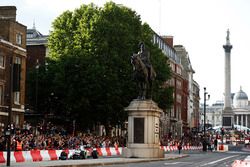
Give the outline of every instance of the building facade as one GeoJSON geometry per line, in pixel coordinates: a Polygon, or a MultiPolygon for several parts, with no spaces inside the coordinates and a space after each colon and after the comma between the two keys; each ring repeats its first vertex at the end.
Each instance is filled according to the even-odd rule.
{"type": "Polygon", "coordinates": [[[10,119],[12,125],[18,127],[22,126],[24,119],[25,93],[26,66],[26,26],[21,24],[16,21],[16,6],[1,6],[0,9],[0,71],[0,123],[1,133],[7,125],[10,119]]]}
{"type": "Polygon", "coordinates": [[[176,51],[177,55],[179,55],[181,59],[181,63],[183,67],[184,70],[183,70],[182,74],[184,78],[184,83],[187,83],[187,88],[183,90],[185,90],[186,96],[183,96],[187,98],[187,123],[190,128],[195,127],[194,120],[194,102],[193,85],[194,81],[193,79],[193,75],[195,72],[192,67],[191,62],[189,58],[188,52],[186,50],[184,46],[180,45],[175,45],[174,48],[176,51]]]}
{"type": "Polygon", "coordinates": [[[200,91],[199,84],[195,81],[193,81],[193,85],[192,87],[193,89],[191,93],[193,94],[193,114],[191,114],[191,125],[192,125],[191,127],[195,130],[193,131],[198,131],[200,119],[200,95],[199,97],[200,91]]]}
{"type": "MultiPolygon", "coordinates": [[[[250,103],[249,103],[247,94],[240,88],[240,89],[238,92],[234,93],[231,94],[231,101],[232,101],[231,105],[233,114],[234,124],[239,126],[246,127],[250,128],[250,103]]],[[[215,103],[211,105],[213,106],[207,106],[206,109],[206,124],[211,124],[212,127],[217,126],[222,126],[222,117],[224,105],[224,102],[222,101],[218,101],[215,103]]],[[[201,119],[201,125],[205,124],[204,123],[203,115],[201,115],[200,121],[201,119]]],[[[201,107],[200,112],[203,113],[204,110],[202,105],[201,103],[201,107]]]]}
{"type": "MultiPolygon", "coordinates": [[[[213,127],[217,126],[221,126],[222,124],[222,112],[224,105],[223,101],[216,101],[215,103],[210,106],[208,104],[206,107],[206,125],[213,127]]],[[[200,124],[201,125],[200,128],[202,130],[204,126],[204,104],[201,104],[200,109],[201,116],[200,121],[201,121],[200,124]]]]}
{"type": "Polygon", "coordinates": [[[171,134],[176,137],[181,137],[183,133],[184,133],[190,130],[192,120],[190,123],[192,114],[195,110],[197,115],[194,115],[197,117],[193,121],[199,122],[198,112],[199,110],[199,85],[193,79],[193,74],[194,72],[191,66],[190,60],[187,56],[187,53],[184,47],[173,47],[173,36],[160,36],[156,34],[154,36],[153,42],[158,45],[158,46],[162,51],[169,59],[168,63],[170,65],[172,72],[172,78],[168,81],[168,85],[174,87],[173,99],[174,97],[174,103],[170,110],[165,112],[167,113],[162,117],[163,122],[164,120],[163,127],[163,135],[171,134]],[[184,61],[187,61],[186,65],[182,63],[182,56],[184,61]],[[195,83],[195,89],[192,87],[195,83]],[[194,98],[196,102],[194,106],[194,98]],[[186,68],[183,66],[187,66],[186,68]]]}
{"type": "Polygon", "coordinates": [[[240,88],[240,90],[234,94],[233,95],[232,102],[233,100],[233,105],[234,121],[234,125],[237,125],[246,127],[250,128],[250,107],[247,94],[240,88]]]}

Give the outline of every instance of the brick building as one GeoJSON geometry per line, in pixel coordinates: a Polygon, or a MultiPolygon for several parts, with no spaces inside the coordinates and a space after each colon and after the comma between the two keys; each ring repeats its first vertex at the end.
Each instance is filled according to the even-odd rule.
{"type": "Polygon", "coordinates": [[[192,95],[193,93],[193,114],[191,115],[193,128],[193,131],[197,131],[199,130],[200,122],[199,124],[200,120],[200,95],[199,97],[200,91],[199,85],[198,83],[194,81],[193,84],[192,95]]]}
{"type": "Polygon", "coordinates": [[[174,88],[173,96],[174,100],[174,104],[173,105],[166,113],[162,118],[165,120],[162,127],[162,135],[166,135],[170,133],[171,132],[173,136],[180,137],[183,131],[183,127],[187,125],[184,124],[185,120],[182,120],[182,115],[184,111],[182,111],[185,104],[183,102],[183,81],[182,72],[183,68],[181,64],[181,60],[179,56],[176,53],[172,45],[173,43],[173,38],[169,37],[162,37],[155,33],[153,41],[162,51],[168,58],[168,62],[172,71],[172,78],[168,81],[168,85],[174,88]]]}
{"type": "Polygon", "coordinates": [[[16,6],[0,6],[0,68],[0,125],[1,133],[3,129],[7,126],[8,120],[8,116],[10,116],[10,122],[16,126],[22,126],[24,119],[25,92],[26,65],[26,26],[21,24],[16,21],[16,6]]]}
{"type": "Polygon", "coordinates": [[[182,134],[189,131],[193,127],[197,126],[199,111],[199,96],[199,86],[193,79],[193,75],[194,71],[191,66],[190,59],[189,61],[188,55],[184,47],[181,45],[173,46],[173,36],[160,36],[155,33],[153,41],[162,51],[169,59],[168,64],[169,62],[172,72],[172,78],[168,81],[168,85],[174,87],[174,94],[173,92],[174,103],[172,107],[162,118],[163,122],[162,130],[163,136],[171,132],[173,137],[181,137],[182,134]]]}
{"type": "Polygon", "coordinates": [[[187,108],[184,108],[184,110],[187,110],[187,115],[183,115],[183,117],[185,117],[187,121],[187,124],[190,128],[197,127],[194,120],[195,118],[196,113],[194,113],[194,109],[196,112],[194,105],[194,98],[195,98],[193,93],[194,85],[193,75],[195,72],[192,67],[188,52],[186,50],[184,46],[180,45],[175,45],[174,48],[175,49],[177,54],[179,55],[181,59],[181,63],[183,67],[182,75],[184,79],[183,89],[185,95],[183,100],[185,100],[187,104],[187,108]]]}

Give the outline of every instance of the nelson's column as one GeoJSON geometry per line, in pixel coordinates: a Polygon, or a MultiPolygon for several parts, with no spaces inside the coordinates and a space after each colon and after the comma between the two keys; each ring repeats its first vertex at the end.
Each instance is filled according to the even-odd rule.
{"type": "Polygon", "coordinates": [[[233,119],[234,114],[232,110],[231,95],[231,57],[231,52],[232,46],[230,43],[230,39],[229,37],[230,33],[228,29],[227,31],[226,43],[223,47],[225,51],[225,78],[224,82],[225,86],[224,99],[224,107],[222,115],[223,120],[222,121],[222,126],[225,128],[232,128],[232,126],[234,123],[234,119],[233,119]]]}

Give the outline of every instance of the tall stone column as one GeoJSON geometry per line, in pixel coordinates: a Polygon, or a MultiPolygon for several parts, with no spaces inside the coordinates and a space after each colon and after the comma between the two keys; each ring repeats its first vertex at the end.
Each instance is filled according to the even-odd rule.
{"type": "Polygon", "coordinates": [[[230,43],[230,39],[229,37],[230,33],[228,29],[227,31],[226,44],[224,45],[223,46],[225,53],[225,76],[224,85],[225,89],[224,96],[225,94],[224,101],[224,105],[223,114],[222,126],[225,128],[231,128],[233,124],[234,121],[233,116],[234,114],[232,110],[231,93],[231,52],[232,46],[230,43]]]}
{"type": "Polygon", "coordinates": [[[237,125],[239,125],[239,115],[236,115],[236,120],[237,118],[236,122],[237,120],[237,125]]]}
{"type": "Polygon", "coordinates": [[[248,115],[246,113],[245,118],[246,124],[245,125],[247,128],[247,117],[248,115]]]}
{"type": "Polygon", "coordinates": [[[242,113],[241,118],[241,126],[244,126],[243,117],[244,115],[242,113]]]}

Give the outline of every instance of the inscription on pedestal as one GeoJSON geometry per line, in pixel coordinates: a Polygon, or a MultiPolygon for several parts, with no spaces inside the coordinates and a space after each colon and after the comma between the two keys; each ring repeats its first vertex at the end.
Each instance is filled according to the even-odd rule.
{"type": "Polygon", "coordinates": [[[223,117],[223,126],[232,126],[231,119],[231,117],[223,117]]]}
{"type": "Polygon", "coordinates": [[[144,118],[134,118],[134,143],[144,143],[144,118]]]}

